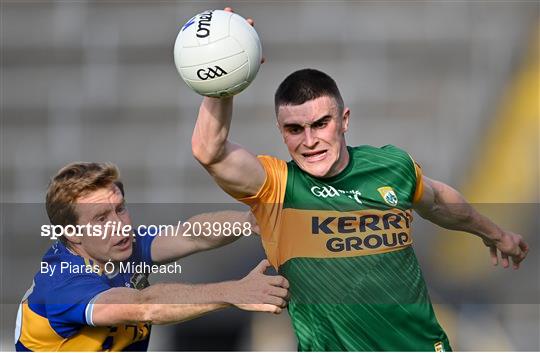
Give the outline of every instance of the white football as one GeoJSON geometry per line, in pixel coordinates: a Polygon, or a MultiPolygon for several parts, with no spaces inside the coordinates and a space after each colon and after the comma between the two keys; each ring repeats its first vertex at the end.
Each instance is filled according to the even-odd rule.
{"type": "Polygon", "coordinates": [[[180,75],[187,85],[200,95],[215,97],[223,97],[235,95],[245,89],[255,77],[259,69],[262,56],[262,48],[257,32],[244,18],[236,14],[220,10],[208,10],[193,17],[182,27],[176,39],[174,47],[174,56],[175,64],[180,75]]]}

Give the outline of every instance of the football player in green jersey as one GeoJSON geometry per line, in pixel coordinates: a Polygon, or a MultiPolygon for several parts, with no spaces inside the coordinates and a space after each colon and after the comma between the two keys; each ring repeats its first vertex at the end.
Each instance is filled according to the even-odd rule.
{"type": "Polygon", "coordinates": [[[289,163],[270,156],[256,156],[228,139],[232,116],[233,98],[203,98],[192,139],[193,154],[224,191],[250,206],[260,226],[262,242],[269,260],[290,282],[289,312],[299,343],[299,350],[398,351],[451,351],[448,339],[435,318],[420,269],[411,246],[410,222],[412,208],[429,221],[446,228],[468,232],[480,237],[488,248],[493,264],[518,269],[528,252],[528,246],[520,235],[502,229],[467,203],[460,193],[447,185],[424,176],[420,168],[407,153],[393,146],[378,148],[368,146],[348,147],[345,140],[351,112],[345,105],[335,81],[323,72],[305,68],[289,75],[280,85],[275,94],[275,107],[279,129],[292,159],[289,163]]]}

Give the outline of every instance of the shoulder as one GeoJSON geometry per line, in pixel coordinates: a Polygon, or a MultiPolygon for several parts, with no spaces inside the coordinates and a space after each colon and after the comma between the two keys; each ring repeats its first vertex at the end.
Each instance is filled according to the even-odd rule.
{"type": "Polygon", "coordinates": [[[351,147],[349,150],[353,159],[358,160],[365,164],[370,163],[384,165],[401,165],[408,168],[415,166],[410,155],[404,150],[393,145],[386,145],[381,147],[377,147],[366,145],[360,145],[362,146],[351,147]]]}
{"type": "Polygon", "coordinates": [[[397,157],[406,157],[407,160],[410,159],[408,152],[396,146],[392,145],[387,145],[380,147],[380,150],[387,154],[394,155],[397,157]]]}
{"type": "Polygon", "coordinates": [[[134,229],[134,235],[133,250],[129,260],[137,262],[144,262],[149,264],[153,263],[151,255],[151,250],[152,242],[156,239],[158,235],[157,231],[153,233],[150,229],[143,227],[134,229]]]}
{"type": "Polygon", "coordinates": [[[361,155],[361,156],[368,155],[392,155],[401,156],[405,155],[408,156],[408,153],[404,150],[394,145],[386,145],[379,147],[368,145],[362,145],[348,148],[349,150],[354,156],[361,155]]]}
{"type": "Polygon", "coordinates": [[[39,269],[34,279],[35,286],[34,292],[48,293],[71,288],[70,290],[78,290],[71,284],[79,280],[88,281],[99,283],[103,281],[99,266],[91,261],[71,252],[67,247],[58,241],[50,247],[43,257],[39,265],[39,269]]]}
{"type": "Polygon", "coordinates": [[[57,242],[51,246],[42,259],[43,270],[39,272],[44,272],[44,268],[45,264],[55,269],[54,273],[49,273],[50,277],[59,280],[63,281],[68,279],[74,275],[80,274],[81,270],[87,270],[85,274],[96,274],[97,277],[101,277],[97,270],[100,267],[91,260],[83,258],[83,257],[73,252],[60,242],[57,242]],[[90,271],[91,269],[96,271],[90,271]]]}
{"type": "Polygon", "coordinates": [[[267,155],[258,155],[257,158],[261,164],[262,164],[265,169],[281,169],[286,168],[287,163],[285,161],[273,156],[267,155]]]}
{"type": "Polygon", "coordinates": [[[279,203],[283,200],[285,190],[288,177],[288,168],[286,162],[278,158],[267,155],[258,155],[257,158],[265,171],[265,180],[255,195],[248,197],[239,199],[239,201],[243,202],[253,207],[255,204],[264,203],[272,204],[279,203]]]}
{"type": "Polygon", "coordinates": [[[56,310],[60,311],[70,307],[82,300],[89,300],[96,294],[109,288],[103,277],[99,271],[99,267],[93,265],[90,261],[70,252],[64,245],[58,242],[51,246],[42,259],[32,285],[25,295],[23,300],[27,300],[28,304],[33,311],[44,317],[54,316],[56,310]]]}
{"type": "Polygon", "coordinates": [[[70,250],[60,241],[56,241],[47,251],[44,255],[42,260],[51,263],[57,263],[66,260],[77,261],[78,258],[82,259],[82,258],[70,250]]]}
{"type": "Polygon", "coordinates": [[[265,184],[269,183],[269,182],[273,184],[278,183],[278,184],[284,182],[287,178],[291,162],[288,163],[280,159],[273,156],[265,155],[258,155],[257,158],[263,167],[265,171],[266,177],[265,184]]]}

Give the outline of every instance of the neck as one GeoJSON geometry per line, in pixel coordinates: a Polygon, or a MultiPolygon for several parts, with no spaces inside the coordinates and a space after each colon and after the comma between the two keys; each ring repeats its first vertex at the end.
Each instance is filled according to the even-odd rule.
{"type": "Polygon", "coordinates": [[[104,268],[104,263],[90,256],[83,247],[79,244],[75,244],[67,243],[66,246],[68,250],[86,259],[92,260],[94,264],[98,265],[102,271],[104,268]]]}
{"type": "Polygon", "coordinates": [[[331,169],[331,171],[326,177],[330,178],[342,172],[347,166],[350,158],[348,149],[347,148],[345,141],[341,146],[340,150],[340,154],[338,160],[335,165],[335,167],[331,169]]]}

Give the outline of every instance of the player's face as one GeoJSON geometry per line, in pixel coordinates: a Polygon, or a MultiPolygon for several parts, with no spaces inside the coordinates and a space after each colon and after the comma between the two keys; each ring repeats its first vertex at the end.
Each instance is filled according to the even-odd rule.
{"type": "Polygon", "coordinates": [[[78,248],[83,250],[88,256],[102,264],[108,261],[122,261],[128,259],[132,252],[133,237],[131,231],[129,236],[122,236],[122,227],[126,225],[131,226],[131,220],[129,212],[126,207],[123,196],[119,188],[116,185],[112,184],[108,187],[96,190],[89,194],[77,199],[75,209],[78,216],[78,224],[84,225],[89,224],[100,228],[103,234],[102,236],[91,236],[85,235],[81,237],[71,237],[71,240],[78,242],[78,248]]]}
{"type": "Polygon", "coordinates": [[[344,134],[348,130],[349,109],[345,108],[341,114],[335,99],[327,96],[323,96],[299,105],[283,105],[278,108],[278,125],[285,143],[292,158],[301,169],[313,176],[322,178],[334,176],[343,170],[348,162],[348,154],[344,134]]]}

